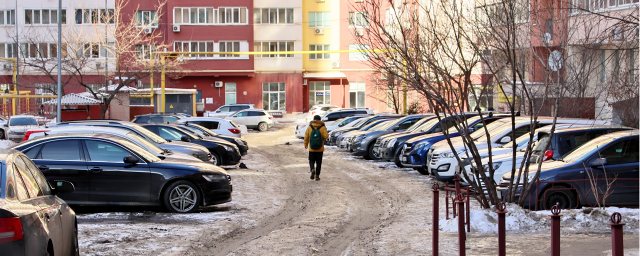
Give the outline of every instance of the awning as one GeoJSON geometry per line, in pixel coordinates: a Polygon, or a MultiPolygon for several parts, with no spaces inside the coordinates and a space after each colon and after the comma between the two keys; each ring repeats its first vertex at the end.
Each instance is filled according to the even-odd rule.
{"type": "MultiPolygon", "coordinates": [[[[87,97],[78,95],[73,93],[65,95],[61,99],[61,105],[98,105],[102,103],[102,101],[87,97]]],[[[44,104],[51,105],[57,105],[57,99],[54,99],[44,102],[44,104]]]]}
{"type": "MultiPolygon", "coordinates": [[[[123,86],[117,91],[120,92],[133,92],[137,91],[137,89],[132,87],[127,86],[123,86]]],[[[111,85],[107,87],[108,89],[108,91],[114,91],[117,89],[118,85],[111,85]]],[[[103,92],[106,90],[107,90],[104,86],[97,91],[103,92]]]]}
{"type": "Polygon", "coordinates": [[[303,78],[346,78],[346,76],[344,73],[340,72],[329,72],[325,73],[305,73],[303,74],[303,78]]]}

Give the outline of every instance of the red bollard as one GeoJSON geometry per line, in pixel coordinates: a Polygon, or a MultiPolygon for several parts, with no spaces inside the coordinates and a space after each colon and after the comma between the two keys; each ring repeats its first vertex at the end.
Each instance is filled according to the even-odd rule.
{"type": "Polygon", "coordinates": [[[551,256],[560,256],[560,217],[563,215],[560,215],[561,210],[560,209],[557,205],[554,205],[551,209],[552,215],[548,215],[551,217],[551,256]]]}
{"type": "Polygon", "coordinates": [[[432,186],[433,196],[433,210],[432,237],[432,251],[434,256],[438,256],[438,252],[439,250],[438,246],[439,244],[438,240],[439,232],[439,222],[438,224],[439,218],[439,187],[438,183],[434,183],[432,186]]]}
{"type": "Polygon", "coordinates": [[[455,185],[455,194],[457,195],[461,193],[460,180],[460,178],[458,174],[456,174],[458,173],[454,174],[454,178],[453,178],[455,185]]]}
{"type": "Polygon", "coordinates": [[[465,256],[466,254],[466,242],[465,221],[464,206],[465,202],[464,197],[461,193],[458,193],[456,199],[456,203],[458,207],[458,221],[459,251],[459,255],[461,256],[465,256]]]}
{"type": "Polygon", "coordinates": [[[623,237],[623,229],[624,223],[620,223],[622,218],[620,213],[616,212],[612,214],[611,219],[612,224],[610,224],[612,232],[612,256],[624,256],[623,237]]]}
{"type": "Polygon", "coordinates": [[[505,203],[501,202],[496,205],[497,210],[495,211],[498,215],[498,255],[501,256],[505,256],[506,254],[506,249],[505,245],[506,241],[505,236],[505,215],[507,212],[505,203]]]}

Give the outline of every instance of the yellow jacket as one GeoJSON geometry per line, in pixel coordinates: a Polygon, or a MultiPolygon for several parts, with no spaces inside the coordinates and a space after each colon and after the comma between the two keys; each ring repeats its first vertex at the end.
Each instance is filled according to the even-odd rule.
{"type": "Polygon", "coordinates": [[[309,126],[306,131],[304,139],[304,143],[305,147],[308,147],[309,151],[310,152],[324,152],[324,140],[326,140],[329,136],[326,127],[322,121],[314,120],[312,121],[311,121],[309,126]],[[316,150],[312,149],[309,147],[309,143],[310,137],[312,130],[311,126],[312,126],[316,129],[320,128],[319,129],[323,140],[323,144],[321,148],[316,150]]]}

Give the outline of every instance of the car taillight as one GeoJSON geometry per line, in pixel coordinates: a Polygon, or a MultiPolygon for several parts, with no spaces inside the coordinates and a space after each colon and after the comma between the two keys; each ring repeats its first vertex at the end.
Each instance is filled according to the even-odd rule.
{"type": "Polygon", "coordinates": [[[20,219],[17,217],[13,217],[11,218],[0,218],[0,243],[7,242],[15,241],[23,239],[23,232],[20,219]]]}
{"type": "Polygon", "coordinates": [[[51,131],[49,130],[36,130],[32,131],[27,131],[25,135],[24,136],[22,141],[27,141],[29,138],[31,134],[35,133],[46,132],[51,131]]]}
{"type": "Polygon", "coordinates": [[[271,120],[273,117],[271,116],[267,117],[271,120]]]}
{"type": "Polygon", "coordinates": [[[236,128],[232,129],[228,129],[231,133],[235,134],[239,134],[242,132],[238,129],[234,129],[236,128]]]}
{"type": "Polygon", "coordinates": [[[546,161],[550,159],[551,159],[551,158],[553,155],[553,150],[547,150],[544,154],[543,160],[541,161],[546,161]]]}

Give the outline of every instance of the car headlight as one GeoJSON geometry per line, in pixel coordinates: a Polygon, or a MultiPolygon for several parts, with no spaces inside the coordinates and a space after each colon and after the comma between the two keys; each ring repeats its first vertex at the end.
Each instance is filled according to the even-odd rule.
{"type": "Polygon", "coordinates": [[[359,142],[365,139],[366,135],[362,134],[355,138],[355,142],[359,142]]]}
{"type": "Polygon", "coordinates": [[[226,175],[225,175],[207,174],[206,175],[202,175],[203,178],[209,182],[215,182],[225,180],[227,179],[226,175]]]}
{"type": "Polygon", "coordinates": [[[244,145],[244,142],[242,140],[238,139],[234,139],[235,142],[239,145],[244,145]]]}
{"type": "MultiPolygon", "coordinates": [[[[439,155],[441,156],[439,157],[444,158],[454,158],[455,156],[453,152],[446,152],[439,155]]],[[[457,155],[461,158],[463,157],[461,156],[465,153],[464,149],[463,151],[457,152],[457,155]]]]}
{"type": "Polygon", "coordinates": [[[430,144],[431,143],[425,142],[421,142],[423,143],[419,143],[415,145],[414,149],[419,149],[424,147],[430,144]]]}
{"type": "Polygon", "coordinates": [[[229,151],[233,151],[235,150],[231,147],[223,145],[223,148],[224,146],[225,150],[229,151]]]}
{"type": "MultiPolygon", "coordinates": [[[[496,170],[501,166],[502,162],[493,162],[493,170],[496,170]]],[[[483,164],[483,168],[485,171],[489,171],[489,164],[487,163],[488,164],[483,164]]]]}
{"type": "Polygon", "coordinates": [[[387,147],[390,148],[394,146],[397,141],[397,139],[395,138],[393,139],[392,139],[387,143],[387,147]]]}

